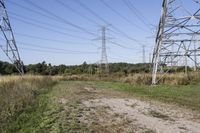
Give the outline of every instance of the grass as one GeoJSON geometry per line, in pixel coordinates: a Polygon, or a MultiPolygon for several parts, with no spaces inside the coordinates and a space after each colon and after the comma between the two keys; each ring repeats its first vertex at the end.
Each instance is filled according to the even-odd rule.
{"type": "Polygon", "coordinates": [[[3,127],[7,126],[11,121],[15,120],[17,116],[21,113],[28,107],[34,103],[39,95],[47,92],[50,86],[52,86],[55,82],[56,81],[49,77],[33,76],[26,76],[22,78],[23,77],[17,76],[8,76],[6,77],[1,77],[0,84],[0,131],[1,131],[3,127]]]}
{"type": "MultiPolygon", "coordinates": [[[[127,83],[134,85],[150,85],[152,80],[152,74],[150,73],[134,73],[132,74],[127,75],[129,76],[121,75],[115,75],[113,74],[101,76],[97,75],[86,75],[88,74],[82,75],[67,75],[62,77],[62,80],[69,81],[108,81],[115,82],[113,81],[127,83]]],[[[157,78],[160,79],[161,79],[158,83],[158,84],[163,85],[187,85],[194,81],[200,81],[200,73],[198,72],[191,72],[187,75],[184,73],[169,73],[163,77],[159,74],[157,74],[157,78]]]]}
{"type": "Polygon", "coordinates": [[[27,107],[22,113],[17,116],[15,121],[10,123],[4,130],[3,132],[42,132],[47,132],[50,126],[55,122],[56,118],[55,114],[57,113],[55,112],[60,110],[53,104],[48,104],[52,101],[49,101],[49,94],[42,94],[37,98],[35,103],[31,106],[27,107]]]}
{"type": "Polygon", "coordinates": [[[65,82],[59,82],[59,84],[58,84],[53,87],[51,87],[44,92],[39,95],[35,98],[35,102],[29,106],[26,107],[23,111],[16,115],[14,119],[8,124],[3,126],[0,132],[5,133],[15,132],[17,133],[32,132],[30,133],[39,132],[59,132],[63,133],[67,132],[71,133],[72,132],[89,132],[89,129],[84,125],[80,123],[79,118],[80,115],[82,110],[80,106],[80,100],[85,97],[78,95],[82,93],[78,91],[77,91],[75,87],[79,87],[79,85],[73,83],[65,82]],[[64,98],[69,100],[65,103],[59,103],[60,99],[64,99],[64,98]]]}

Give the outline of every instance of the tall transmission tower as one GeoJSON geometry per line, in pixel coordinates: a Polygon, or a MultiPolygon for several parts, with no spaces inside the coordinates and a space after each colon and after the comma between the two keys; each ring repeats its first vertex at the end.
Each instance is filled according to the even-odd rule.
{"type": "Polygon", "coordinates": [[[162,13],[159,24],[156,39],[156,44],[154,50],[152,62],[153,62],[152,79],[152,84],[157,84],[174,66],[178,66],[180,60],[185,60],[185,64],[186,62],[189,66],[195,63],[196,66],[199,66],[199,63],[197,59],[200,55],[199,37],[200,35],[200,5],[199,0],[179,1],[181,0],[163,0],[162,11],[162,13]],[[185,6],[193,4],[192,9],[191,7],[187,8],[185,6]],[[190,2],[190,4],[184,5],[183,1],[184,2],[190,2]],[[158,79],[158,72],[160,72],[159,75],[160,79],[159,77],[158,79]]]}
{"type": "Polygon", "coordinates": [[[24,67],[23,63],[20,58],[20,57],[16,43],[12,30],[8,16],[4,0],[0,0],[0,31],[1,29],[0,34],[2,35],[0,35],[3,39],[5,41],[1,41],[0,47],[9,59],[15,66],[17,70],[18,70],[20,74],[23,74],[24,72],[24,67]],[[3,44],[4,43],[6,44],[3,44]]]}
{"type": "Polygon", "coordinates": [[[146,62],[145,49],[145,45],[142,45],[142,53],[143,59],[143,63],[147,63],[146,62]]]}
{"type": "Polygon", "coordinates": [[[109,71],[108,61],[107,56],[107,52],[106,48],[107,50],[106,45],[106,28],[104,25],[101,29],[102,33],[102,43],[101,52],[101,56],[100,67],[102,71],[108,73],[109,71]]]}

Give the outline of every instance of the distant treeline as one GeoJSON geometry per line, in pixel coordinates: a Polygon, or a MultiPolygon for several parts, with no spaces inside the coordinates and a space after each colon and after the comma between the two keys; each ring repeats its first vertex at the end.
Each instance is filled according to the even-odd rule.
{"type": "MultiPolygon", "coordinates": [[[[85,62],[81,65],[65,66],[67,65],[57,65],[59,66],[49,64],[44,61],[41,63],[26,65],[25,68],[25,72],[29,74],[49,75],[60,75],[67,74],[65,75],[84,74],[100,74],[101,72],[98,65],[96,64],[88,64],[85,62]]],[[[151,69],[151,64],[145,63],[134,64],[126,63],[110,63],[109,66],[109,73],[112,74],[121,74],[126,75],[134,73],[149,73],[151,69]]],[[[12,74],[16,74],[18,73],[15,67],[11,64],[7,62],[4,62],[0,61],[0,74],[5,75],[12,74]]],[[[175,69],[171,70],[171,72],[184,72],[185,68],[186,67],[178,67],[175,69]]],[[[192,70],[192,69],[188,67],[188,70],[192,70]]]]}

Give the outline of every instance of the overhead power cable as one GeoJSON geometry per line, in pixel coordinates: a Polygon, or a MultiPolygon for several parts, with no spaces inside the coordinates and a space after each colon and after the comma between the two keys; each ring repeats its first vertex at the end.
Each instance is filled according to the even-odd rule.
{"type": "MultiPolygon", "coordinates": [[[[18,45],[22,45],[30,47],[36,47],[37,49],[22,47],[17,47],[20,49],[32,51],[41,52],[55,53],[58,54],[97,54],[97,52],[81,51],[76,51],[65,49],[60,49],[56,48],[48,47],[43,46],[29,43],[23,42],[18,41],[18,43],[17,41],[18,45]],[[50,50],[45,50],[48,49],[50,50]],[[39,48],[41,49],[38,49],[39,48]]],[[[5,42],[5,39],[1,38],[0,39],[0,40],[4,40],[5,42]]],[[[1,44],[0,47],[2,47],[1,44]]]]}
{"type": "MultiPolygon", "coordinates": [[[[19,4],[19,3],[9,0],[6,0],[12,4],[25,10],[33,13],[39,15],[43,17],[45,17],[56,22],[62,23],[63,25],[63,21],[61,21],[51,16],[47,15],[41,11],[32,9],[25,6],[19,4]]],[[[74,29],[70,29],[70,31],[76,31],[74,29]]],[[[75,32],[81,31],[79,30],[75,32]]],[[[85,31],[84,32],[85,34],[85,31]]]]}
{"type": "Polygon", "coordinates": [[[42,11],[51,16],[52,16],[57,19],[66,24],[71,26],[75,28],[83,31],[91,35],[95,36],[97,35],[93,33],[80,26],[73,23],[55,14],[56,13],[51,12],[48,10],[40,6],[29,0],[22,0],[25,2],[29,4],[42,11]]]}
{"type": "MultiPolygon", "coordinates": [[[[92,54],[90,53],[76,53],[62,52],[55,51],[45,50],[37,49],[33,48],[35,49],[31,48],[19,47],[19,49],[21,49],[31,51],[40,52],[44,53],[45,51],[45,53],[58,54],[69,54],[67,55],[71,54],[73,55],[82,54],[80,55],[87,54],[92,54]]],[[[95,53],[91,53],[94,54],[99,54],[97,52],[95,53]]]]}
{"type": "Polygon", "coordinates": [[[79,12],[71,7],[61,0],[54,0],[58,2],[58,4],[59,4],[69,10],[83,18],[90,22],[96,24],[94,25],[100,26],[100,24],[95,21],[89,17],[88,17],[82,13],[80,12],[79,12]]]}
{"type": "Polygon", "coordinates": [[[124,0],[121,1],[127,6],[129,10],[133,12],[138,19],[147,27],[151,30],[152,29],[148,26],[152,24],[148,24],[147,22],[148,22],[139,11],[140,10],[136,10],[138,9],[136,8],[132,5],[133,4],[128,1],[124,0]]]}
{"type": "Polygon", "coordinates": [[[45,38],[31,35],[19,33],[15,32],[15,34],[21,36],[35,39],[39,40],[43,40],[46,41],[59,43],[66,44],[73,44],[78,45],[87,44],[91,44],[88,42],[72,42],[66,41],[68,42],[65,41],[53,39],[45,38]]]}
{"type": "Polygon", "coordinates": [[[125,21],[131,25],[132,25],[137,28],[143,31],[145,31],[145,29],[144,29],[138,25],[134,23],[127,18],[119,12],[113,8],[103,0],[100,0],[102,4],[112,11],[113,12],[120,17],[125,21]]]}
{"type": "Polygon", "coordinates": [[[100,16],[95,12],[84,4],[79,0],[75,0],[74,2],[75,2],[83,8],[89,12],[94,16],[101,20],[102,21],[107,25],[109,25],[113,28],[122,35],[131,40],[137,42],[137,44],[142,45],[144,44],[142,44],[136,39],[131,37],[125,33],[115,26],[113,25],[111,26],[111,24],[103,18],[100,16]]]}
{"type": "Polygon", "coordinates": [[[127,47],[118,43],[112,41],[108,41],[111,43],[122,48],[130,50],[136,50],[133,48],[127,47]]]}
{"type": "Polygon", "coordinates": [[[24,42],[17,41],[17,43],[21,45],[27,46],[31,47],[29,46],[34,47],[46,49],[57,51],[62,51],[74,53],[84,53],[82,54],[86,53],[90,54],[94,54],[97,52],[83,51],[77,51],[66,49],[64,49],[52,47],[43,46],[35,44],[28,43],[24,42]]]}
{"type": "Polygon", "coordinates": [[[33,13],[38,14],[52,20],[57,21],[58,21],[58,20],[51,16],[47,15],[44,13],[37,10],[32,9],[22,5],[18,3],[13,1],[14,0],[7,0],[8,2],[23,9],[33,13]]]}
{"type": "MultiPolygon", "coordinates": [[[[139,40],[133,39],[135,38],[130,38],[125,36],[126,38],[135,42],[139,45],[144,45],[144,43],[143,43],[139,40]]],[[[110,29],[111,32],[117,35],[121,36],[123,34],[121,33],[110,29]]]]}
{"type": "Polygon", "coordinates": [[[74,38],[85,39],[83,40],[88,39],[90,38],[86,38],[74,35],[60,31],[54,29],[44,26],[31,22],[28,21],[17,17],[12,16],[11,18],[15,19],[16,20],[24,23],[28,25],[31,25],[35,27],[49,31],[63,35],[66,35],[74,38]]]}
{"type": "Polygon", "coordinates": [[[32,21],[30,22],[40,23],[38,24],[43,24],[50,27],[54,27],[58,29],[65,30],[72,32],[74,32],[79,33],[83,31],[79,31],[64,27],[53,24],[47,22],[43,22],[32,18],[32,17],[23,16],[13,12],[9,11],[10,16],[12,16],[22,18],[28,20],[32,21]]]}

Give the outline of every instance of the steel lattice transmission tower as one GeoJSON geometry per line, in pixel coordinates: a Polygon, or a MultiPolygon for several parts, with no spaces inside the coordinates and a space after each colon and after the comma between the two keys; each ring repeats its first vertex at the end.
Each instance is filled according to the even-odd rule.
{"type": "Polygon", "coordinates": [[[107,52],[106,48],[107,50],[106,45],[106,28],[104,25],[101,30],[102,30],[102,43],[101,52],[101,56],[100,65],[101,71],[108,73],[109,71],[108,61],[107,56],[107,52]]]}
{"type": "Polygon", "coordinates": [[[7,12],[5,5],[5,4],[4,0],[0,0],[0,31],[1,29],[0,33],[3,40],[3,42],[1,39],[1,42],[0,47],[9,59],[15,66],[18,71],[22,74],[24,73],[24,66],[20,58],[18,50],[12,29],[10,23],[7,12]],[[6,44],[3,44],[4,43],[6,44]]]}
{"type": "Polygon", "coordinates": [[[180,66],[180,61],[185,60],[185,66],[190,65],[195,65],[195,67],[200,64],[199,63],[198,58],[200,55],[200,39],[198,39],[200,35],[200,5],[198,0],[187,0],[187,2],[189,1],[194,6],[187,8],[186,8],[180,0],[163,0],[162,11],[162,16],[161,16],[158,28],[156,39],[156,44],[154,50],[152,62],[153,62],[152,80],[152,84],[157,84],[163,77],[166,73],[167,73],[174,67],[180,66]],[[159,73],[160,71],[159,76],[158,75],[158,71],[159,73]]]}

